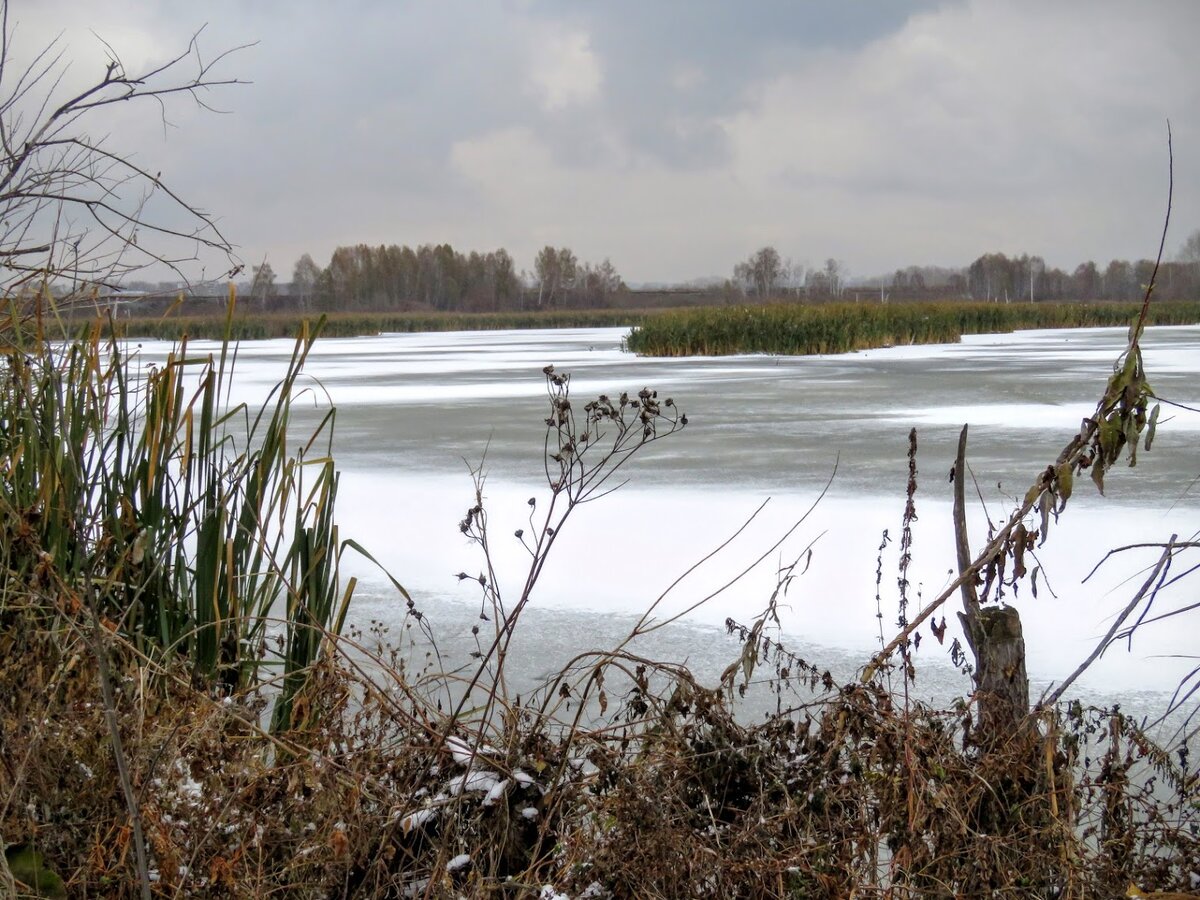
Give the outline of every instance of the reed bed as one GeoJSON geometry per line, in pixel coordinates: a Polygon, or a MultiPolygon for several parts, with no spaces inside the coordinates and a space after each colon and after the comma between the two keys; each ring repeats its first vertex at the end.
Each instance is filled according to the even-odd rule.
{"type": "Polygon", "coordinates": [[[304,322],[323,319],[323,335],[327,337],[348,337],[395,333],[598,327],[629,327],[640,322],[645,314],[641,312],[620,310],[592,310],[570,311],[548,311],[509,313],[340,313],[303,315],[286,313],[257,314],[240,312],[227,324],[223,316],[168,315],[157,317],[119,318],[114,324],[118,334],[126,337],[177,340],[185,334],[194,339],[222,339],[227,333],[232,340],[256,340],[294,337],[304,322]]]}
{"type": "MultiPolygon", "coordinates": [[[[766,353],[789,355],[830,354],[901,345],[958,342],[964,334],[1001,333],[1024,329],[1129,326],[1138,316],[1142,305],[1107,303],[1081,304],[994,304],[979,303],[895,304],[842,303],[823,305],[784,304],[682,310],[646,315],[626,341],[630,350],[644,356],[679,356],[766,353]]],[[[1151,305],[1147,324],[1174,325],[1200,323],[1200,303],[1160,303],[1151,305]]]]}
{"type": "Polygon", "coordinates": [[[227,402],[235,372],[236,344],[227,337],[215,353],[193,353],[186,338],[169,354],[164,366],[145,368],[97,321],[66,341],[49,341],[44,327],[13,314],[0,371],[0,613],[10,597],[32,591],[49,627],[65,610],[88,609],[148,660],[186,659],[193,678],[231,693],[279,676],[280,698],[275,708],[276,728],[287,727],[292,703],[319,654],[323,633],[338,630],[354,585],[341,586],[337,566],[343,550],[333,513],[338,481],[331,454],[334,411],[298,442],[288,432],[293,391],[317,332],[302,327],[285,375],[261,409],[227,402]]]}

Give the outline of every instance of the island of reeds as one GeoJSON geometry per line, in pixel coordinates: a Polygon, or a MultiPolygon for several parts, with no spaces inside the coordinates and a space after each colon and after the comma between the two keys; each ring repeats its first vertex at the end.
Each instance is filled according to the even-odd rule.
{"type": "MultiPolygon", "coordinates": [[[[1029,329],[1129,326],[1140,314],[1141,304],[1105,303],[993,303],[961,302],[884,304],[863,302],[810,305],[793,303],[678,310],[647,314],[626,340],[630,350],[645,356],[726,355],[744,353],[765,353],[791,355],[831,354],[903,345],[959,342],[963,335],[1007,332],[1029,329]]],[[[1200,303],[1153,303],[1147,316],[1148,325],[1175,325],[1200,323],[1200,303]]]]}

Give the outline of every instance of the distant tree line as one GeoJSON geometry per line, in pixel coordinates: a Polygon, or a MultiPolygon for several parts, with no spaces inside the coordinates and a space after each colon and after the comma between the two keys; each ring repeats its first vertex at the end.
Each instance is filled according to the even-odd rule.
{"type": "MultiPolygon", "coordinates": [[[[854,286],[859,296],[865,291],[878,292],[879,299],[916,300],[956,298],[987,301],[1135,300],[1141,298],[1154,268],[1154,260],[1112,260],[1102,269],[1092,260],[1080,264],[1070,273],[1058,268],[1048,268],[1042,256],[1024,254],[1010,257],[1003,253],[984,253],[964,269],[912,266],[898,270],[889,278],[864,280],[854,286]]],[[[830,257],[822,268],[809,268],[783,259],[774,247],[765,246],[735,266],[733,278],[723,285],[726,296],[754,297],[760,299],[795,297],[818,300],[843,298],[847,290],[845,265],[830,257]]],[[[1156,298],[1168,301],[1200,298],[1200,230],[1187,239],[1174,260],[1162,262],[1156,283],[1156,298]]]]}
{"type": "MultiPolygon", "coordinates": [[[[1114,259],[1102,270],[1093,260],[1082,263],[1069,273],[1057,268],[1048,268],[1040,256],[1007,257],[1002,252],[980,256],[966,270],[966,292],[970,298],[982,300],[1106,300],[1127,301],[1141,298],[1156,266],[1154,260],[1143,259],[1132,262],[1114,259]]],[[[1200,262],[1163,261],[1156,283],[1156,298],[1161,299],[1193,299],[1200,295],[1200,262]]]]}
{"type": "MultiPolygon", "coordinates": [[[[774,246],[764,246],[734,266],[732,278],[669,288],[630,291],[609,259],[596,264],[580,261],[571,248],[546,246],[535,255],[532,271],[519,270],[507,250],[459,252],[446,243],[409,246],[361,244],[336,248],[323,268],[307,252],[294,264],[291,283],[280,285],[269,261],[251,268],[252,279],[241,286],[244,299],[264,309],[375,311],[438,310],[468,312],[714,304],[789,299],[818,302],[871,295],[882,301],[967,299],[997,302],[1082,300],[1132,301],[1141,297],[1154,266],[1153,260],[1113,260],[1103,267],[1090,260],[1069,271],[1048,267],[1041,255],[984,253],[963,269],[912,265],[880,278],[860,279],[850,285],[846,264],[832,257],[816,268],[784,258],[774,246]]],[[[1173,259],[1162,263],[1156,284],[1157,299],[1200,299],[1200,233],[1190,234],[1173,259]]],[[[134,281],[126,289],[164,294],[179,290],[175,283],[155,285],[134,281]]]]}
{"type": "Polygon", "coordinates": [[[294,265],[291,283],[281,290],[269,262],[253,268],[251,281],[245,287],[250,299],[266,309],[287,307],[320,310],[378,311],[431,310],[487,312],[533,309],[603,308],[612,305],[615,297],[629,290],[608,258],[597,264],[581,262],[570,248],[545,246],[535,257],[533,273],[518,271],[511,255],[503,248],[485,253],[456,251],[448,244],[409,246],[360,244],[335,248],[327,266],[321,268],[307,252],[294,265]]]}
{"type": "Polygon", "coordinates": [[[735,266],[733,279],[724,284],[725,294],[738,293],[764,298],[784,296],[801,296],[811,298],[836,298],[842,296],[846,286],[846,268],[844,263],[832,258],[827,259],[822,268],[812,268],[782,257],[773,246],[765,246],[735,266]]]}

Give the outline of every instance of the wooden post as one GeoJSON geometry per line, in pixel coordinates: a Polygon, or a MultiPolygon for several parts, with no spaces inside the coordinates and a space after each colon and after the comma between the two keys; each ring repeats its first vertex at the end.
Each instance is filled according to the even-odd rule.
{"type": "MultiPolygon", "coordinates": [[[[976,741],[982,747],[987,748],[1006,741],[1029,711],[1029,690],[1022,627],[1018,611],[1012,606],[980,606],[976,589],[976,579],[968,578],[960,585],[964,610],[958,615],[975,661],[974,677],[980,713],[976,741]]],[[[965,500],[966,465],[965,456],[968,428],[964,425],[960,435],[955,466],[953,515],[959,573],[965,572],[972,564],[966,529],[965,500]]]]}

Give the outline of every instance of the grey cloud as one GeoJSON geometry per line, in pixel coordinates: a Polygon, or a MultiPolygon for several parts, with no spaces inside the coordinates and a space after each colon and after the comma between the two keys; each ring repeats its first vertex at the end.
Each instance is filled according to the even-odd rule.
{"type": "Polygon", "coordinates": [[[892,31],[915,13],[933,3],[899,4],[883,1],[847,4],[801,4],[779,0],[750,4],[734,4],[713,0],[681,4],[648,3],[624,0],[602,6],[577,2],[543,3],[535,7],[546,15],[566,17],[589,27],[595,46],[606,62],[606,124],[631,146],[673,165],[707,166],[725,160],[729,149],[711,120],[736,110],[745,102],[747,89],[762,79],[786,70],[808,55],[823,50],[855,47],[892,31]],[[680,86],[679,74],[694,71],[698,80],[691,86],[680,86]]]}
{"type": "Polygon", "coordinates": [[[146,52],[181,46],[205,20],[204,51],[260,40],[226,62],[228,72],[255,82],[215,96],[228,117],[174,107],[168,137],[153,114],[120,113],[112,139],[163,170],[181,192],[220,215],[226,230],[254,261],[267,253],[281,272],[304,250],[321,259],[338,243],[447,240],[464,247],[508,246],[525,267],[540,242],[571,243],[584,258],[609,257],[632,280],[657,280],[721,273],[757,243],[770,242],[795,258],[843,257],[860,275],[918,262],[961,263],[988,249],[1041,251],[1052,264],[1143,254],[1156,235],[1165,179],[1164,119],[1176,125],[1178,235],[1200,220],[1200,179],[1192,163],[1200,136],[1200,91],[1192,46],[1200,27],[1200,7],[1189,0],[1145,3],[792,3],[506,2],[319,3],[44,0],[21,15],[47,35],[67,22],[72,54],[94,44],[87,27],[146,52]],[[549,88],[533,70],[553,40],[570,44],[549,75],[549,88]]]}

